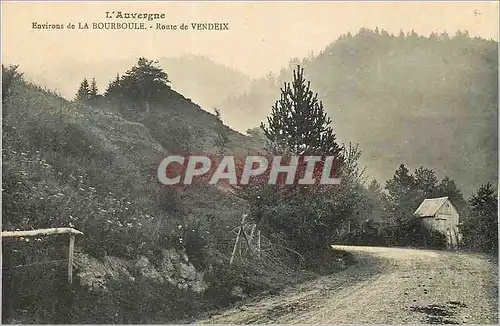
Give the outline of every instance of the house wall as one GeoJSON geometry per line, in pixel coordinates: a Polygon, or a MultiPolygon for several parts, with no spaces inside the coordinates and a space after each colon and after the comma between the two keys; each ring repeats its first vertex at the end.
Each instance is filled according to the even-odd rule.
{"type": "Polygon", "coordinates": [[[431,229],[437,229],[436,225],[435,221],[436,223],[435,217],[424,217],[426,218],[422,218],[423,223],[426,228],[431,229]]]}
{"type": "Polygon", "coordinates": [[[446,201],[442,206],[436,213],[436,221],[439,221],[435,229],[439,231],[447,237],[447,242],[449,247],[457,247],[459,240],[459,231],[458,227],[459,219],[459,214],[450,201],[446,201]]]}
{"type": "Polygon", "coordinates": [[[448,201],[442,205],[442,206],[436,213],[435,217],[429,217],[423,218],[423,222],[426,227],[438,231],[447,237],[447,241],[448,247],[455,248],[458,244],[461,237],[459,231],[458,227],[459,219],[459,214],[450,201],[448,201]]]}

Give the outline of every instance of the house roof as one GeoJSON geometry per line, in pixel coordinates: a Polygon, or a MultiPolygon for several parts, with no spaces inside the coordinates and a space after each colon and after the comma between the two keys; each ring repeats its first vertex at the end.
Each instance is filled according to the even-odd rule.
{"type": "Polygon", "coordinates": [[[415,216],[422,217],[430,217],[435,215],[436,213],[441,207],[449,198],[447,197],[438,197],[440,198],[435,198],[425,199],[420,205],[414,213],[415,216]]]}

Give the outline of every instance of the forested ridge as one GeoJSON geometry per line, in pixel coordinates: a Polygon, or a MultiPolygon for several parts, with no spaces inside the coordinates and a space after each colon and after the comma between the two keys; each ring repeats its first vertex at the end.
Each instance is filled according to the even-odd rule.
{"type": "Polygon", "coordinates": [[[334,122],[340,140],[358,142],[364,154],[361,160],[372,176],[382,180],[387,180],[402,161],[413,168],[423,165],[434,168],[441,177],[447,175],[455,179],[465,193],[469,194],[485,180],[495,182],[497,169],[498,55],[496,41],[469,36],[466,32],[432,34],[426,37],[410,32],[392,35],[380,29],[371,30],[362,28],[355,36],[349,33],[342,35],[319,53],[303,59],[296,58],[291,60],[289,66],[276,76],[272,75],[254,81],[243,95],[229,97],[219,106],[229,124],[240,129],[258,126],[267,116],[274,101],[279,95],[279,85],[290,79],[294,68],[299,62],[305,69],[305,76],[322,99],[326,110],[334,122]],[[242,114],[247,115],[244,126],[238,116],[242,114]]]}

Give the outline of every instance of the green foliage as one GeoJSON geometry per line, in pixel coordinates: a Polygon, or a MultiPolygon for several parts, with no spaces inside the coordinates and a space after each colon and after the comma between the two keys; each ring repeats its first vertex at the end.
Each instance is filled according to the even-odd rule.
{"type": "MultiPolygon", "coordinates": [[[[390,246],[411,246],[435,248],[443,248],[446,244],[445,237],[438,232],[425,228],[420,218],[416,218],[413,214],[416,209],[424,199],[447,196],[458,208],[464,200],[461,193],[452,180],[446,177],[438,184],[438,180],[433,170],[422,167],[417,168],[412,175],[403,163],[395,172],[394,177],[386,182],[387,195],[382,192],[377,182],[373,181],[366,190],[367,204],[364,208],[369,223],[375,223],[377,231],[375,237],[377,245],[381,243],[390,246]]],[[[364,241],[368,244],[372,244],[370,237],[373,233],[372,224],[368,229],[362,224],[357,226],[353,236],[347,238],[347,242],[359,244],[364,241]]]]}
{"type": "Polygon", "coordinates": [[[98,97],[99,93],[95,78],[93,78],[91,84],[90,83],[89,95],[89,99],[96,99],[98,97]]]}
{"type": "Polygon", "coordinates": [[[117,75],[116,79],[109,84],[105,92],[105,98],[117,100],[126,100],[134,103],[140,107],[145,103],[145,111],[150,112],[150,103],[159,97],[165,90],[170,89],[168,75],[163,69],[159,67],[157,62],[141,57],[136,65],[129,70],[122,76],[117,75]]]}
{"type": "Polygon", "coordinates": [[[421,198],[425,199],[426,198],[432,198],[432,196],[435,196],[436,190],[438,184],[438,180],[436,176],[434,171],[421,166],[414,172],[415,183],[417,190],[417,195],[419,199],[421,198]]]}
{"type": "MultiPolygon", "coordinates": [[[[119,195],[106,186],[105,180],[110,177],[101,170],[96,170],[106,159],[105,153],[99,155],[98,144],[92,143],[96,151],[87,153],[89,146],[82,146],[87,139],[73,139],[61,131],[59,138],[54,138],[52,143],[43,143],[53,148],[34,147],[51,154],[46,158],[38,151],[27,149],[21,153],[9,148],[4,152],[3,180],[4,184],[4,227],[25,229],[64,226],[72,225],[86,234],[79,245],[90,254],[97,257],[108,255],[131,257],[140,252],[145,243],[159,243],[167,236],[175,243],[178,235],[165,233],[176,222],[172,220],[163,221],[162,216],[154,216],[134,207],[132,198],[126,194],[119,195]],[[68,139],[74,141],[72,145],[80,145],[85,151],[78,150],[78,146],[72,147],[64,147],[68,139]],[[83,163],[87,163],[87,170],[78,166],[83,163]],[[155,227],[155,233],[150,231],[155,227]]],[[[176,203],[176,197],[160,198],[168,203],[170,208],[176,203]]],[[[169,211],[158,203],[158,208],[165,209],[166,214],[178,213],[174,210],[169,211]]],[[[113,158],[107,154],[109,162],[113,164],[113,158]]]]}
{"type": "Polygon", "coordinates": [[[2,101],[4,101],[10,94],[11,87],[17,82],[21,80],[22,76],[22,73],[17,72],[18,65],[10,65],[6,68],[2,63],[2,101]]]}
{"type": "Polygon", "coordinates": [[[142,251],[146,242],[157,246],[161,242],[178,243],[178,236],[175,232],[176,219],[167,218],[174,214],[182,215],[180,201],[174,194],[158,193],[156,189],[149,190],[156,198],[149,193],[148,209],[144,210],[145,204],[139,196],[146,191],[122,176],[136,177],[127,168],[119,154],[105,145],[100,137],[84,124],[79,116],[88,113],[88,107],[81,112],[66,113],[61,110],[54,110],[52,106],[71,107],[70,103],[54,97],[55,103],[47,95],[37,98],[38,91],[27,85],[21,85],[12,91],[11,105],[22,109],[10,113],[3,121],[3,210],[4,214],[3,227],[25,229],[73,225],[87,234],[79,245],[95,256],[112,255],[129,257],[142,251]]]}
{"type": "Polygon", "coordinates": [[[193,141],[196,135],[195,131],[191,127],[181,123],[178,123],[174,120],[169,123],[161,122],[154,117],[145,117],[142,122],[146,126],[153,136],[162,146],[166,151],[179,153],[180,152],[187,153],[193,149],[193,141]]]}
{"type": "Polygon", "coordinates": [[[379,221],[383,218],[384,212],[384,206],[387,201],[387,196],[384,194],[380,185],[374,178],[369,185],[366,190],[366,210],[365,208],[366,219],[370,221],[379,221]]]}
{"type": "Polygon", "coordinates": [[[467,215],[467,203],[464,198],[462,193],[456,184],[454,180],[453,180],[448,177],[444,177],[438,185],[434,191],[434,197],[440,197],[447,196],[457,209],[459,215],[463,217],[467,215]]]}
{"type": "MultiPolygon", "coordinates": [[[[354,206],[348,202],[353,198],[354,188],[347,185],[353,183],[348,179],[352,172],[348,170],[349,163],[343,166],[344,154],[349,154],[345,149],[336,143],[336,137],[331,126],[331,121],[327,116],[317,95],[310,90],[310,83],[304,80],[303,70],[298,66],[292,83],[286,82],[281,90],[281,97],[272,108],[271,115],[267,118],[268,126],[261,124],[261,129],[269,142],[272,152],[276,151],[286,155],[309,154],[334,156],[337,160],[335,164],[337,176],[341,173],[346,179],[346,186],[340,187],[294,185],[263,185],[260,179],[248,186],[243,187],[242,194],[252,202],[252,216],[266,235],[275,240],[281,239],[292,249],[302,253],[309,253],[327,248],[335,231],[343,219],[349,218],[354,210],[354,206]]],[[[352,165],[358,160],[359,156],[352,157],[352,165]]]]}
{"type": "Polygon", "coordinates": [[[470,214],[465,220],[462,227],[464,246],[473,250],[494,253],[498,253],[498,217],[497,213],[498,207],[498,197],[491,183],[487,182],[480,187],[469,199],[469,210],[470,214]]]}
{"type": "Polygon", "coordinates": [[[225,125],[223,124],[220,111],[219,109],[215,108],[214,111],[216,115],[217,119],[220,123],[218,124],[217,125],[215,130],[216,134],[215,138],[213,141],[214,146],[218,149],[219,154],[223,154],[226,146],[229,141],[227,129],[225,125]]]}
{"type": "Polygon", "coordinates": [[[81,287],[76,290],[74,301],[67,323],[138,324],[147,324],[160,322],[173,322],[181,320],[189,320],[193,313],[200,309],[201,298],[186,290],[181,290],[171,284],[158,282],[138,277],[136,281],[112,280],[107,291],[90,292],[81,287]]]}
{"type": "MultiPolygon", "coordinates": [[[[417,196],[417,191],[415,178],[409,171],[404,164],[401,164],[395,172],[393,178],[387,181],[385,187],[388,192],[387,212],[388,216],[392,223],[400,226],[408,223],[408,220],[413,218],[413,213],[420,203],[421,202],[417,196]]],[[[407,234],[401,232],[400,234],[396,234],[399,240],[396,241],[403,241],[407,238],[407,234]]]]}
{"type": "Polygon", "coordinates": [[[263,128],[257,127],[253,128],[250,128],[246,130],[247,135],[260,139],[266,139],[266,137],[262,129],[263,128]]]}
{"type": "Polygon", "coordinates": [[[414,198],[416,194],[415,195],[415,190],[416,182],[414,178],[404,164],[401,164],[395,173],[392,179],[387,181],[386,186],[389,196],[393,199],[397,201],[404,202],[402,201],[408,202],[410,198],[414,198]]]}
{"type": "MultiPolygon", "coordinates": [[[[100,127],[93,119],[102,119],[103,115],[95,117],[97,113],[44,91],[39,87],[24,83],[13,85],[8,105],[19,109],[11,112],[3,119],[2,184],[2,230],[31,229],[51,227],[75,227],[86,235],[77,239],[76,249],[97,258],[108,255],[133,260],[139,255],[149,255],[161,248],[181,248],[185,233],[177,227],[185,214],[179,195],[171,192],[160,193],[157,189],[145,189],[137,180],[144,177],[131,170],[118,149],[107,145],[95,130],[100,127]]],[[[105,293],[98,295],[78,286],[78,275],[72,289],[66,288],[66,262],[44,265],[45,261],[63,259],[67,256],[67,236],[32,238],[26,243],[3,244],[3,268],[33,263],[35,267],[4,270],[3,298],[3,322],[18,318],[23,322],[41,323],[110,322],[149,322],[153,317],[176,318],[182,318],[194,309],[190,304],[196,303],[190,291],[180,291],[172,286],[151,284],[147,281],[113,286],[105,293]],[[138,301],[142,314],[130,308],[138,301]],[[155,315],[160,304],[165,315],[155,315]],[[174,294],[177,301],[164,293],[174,294]],[[132,298],[130,291],[141,297],[132,298]],[[127,301],[130,306],[117,304],[127,301]]],[[[124,136],[120,141],[129,141],[124,136]]],[[[132,168],[138,169],[136,162],[132,168]]]]}
{"type": "Polygon", "coordinates": [[[273,145],[290,152],[298,154],[303,152],[310,153],[318,153],[325,155],[335,156],[340,162],[342,159],[341,155],[342,149],[336,142],[336,137],[331,126],[331,121],[324,110],[322,102],[318,100],[318,95],[313,93],[310,89],[310,82],[306,82],[303,75],[303,68],[297,65],[297,70],[294,70],[293,83],[285,82],[283,88],[281,88],[281,96],[280,100],[276,101],[271,111],[271,115],[267,118],[268,126],[265,126],[262,122],[261,127],[266,137],[273,145]]]}
{"type": "Polygon", "coordinates": [[[120,76],[118,73],[115,78],[108,85],[106,89],[104,94],[106,98],[111,99],[116,99],[122,96],[123,96],[122,92],[120,88],[120,76]]]}
{"type": "Polygon", "coordinates": [[[84,79],[81,83],[76,95],[76,100],[85,101],[85,100],[89,100],[91,96],[90,93],[91,92],[89,84],[87,79],[85,77],[84,79]]]}
{"type": "Polygon", "coordinates": [[[71,286],[66,282],[67,277],[66,260],[55,263],[46,263],[56,259],[65,259],[67,248],[67,236],[62,235],[55,237],[32,238],[33,244],[20,242],[16,243],[7,243],[3,240],[3,278],[2,323],[10,323],[17,319],[24,323],[44,324],[49,321],[53,324],[118,323],[124,324],[139,323],[152,323],[156,321],[169,322],[187,319],[200,309],[201,297],[187,290],[182,290],[168,283],[161,283],[139,276],[134,281],[119,279],[110,280],[105,289],[89,289],[80,284],[78,275],[74,275],[74,282],[71,286]],[[19,262],[35,265],[18,267],[19,262]]]}
{"type": "Polygon", "coordinates": [[[38,324],[51,319],[54,323],[62,323],[69,322],[65,318],[69,312],[72,293],[67,285],[66,261],[62,261],[67,256],[67,235],[46,237],[14,238],[2,239],[2,323],[13,323],[15,318],[21,318],[20,323],[34,323],[38,324]],[[25,312],[19,313],[19,308],[23,308],[25,312]]]}

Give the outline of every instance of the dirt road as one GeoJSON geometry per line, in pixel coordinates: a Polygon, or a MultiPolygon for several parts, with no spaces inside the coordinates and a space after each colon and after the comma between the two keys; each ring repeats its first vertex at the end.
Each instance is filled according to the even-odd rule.
{"type": "Polygon", "coordinates": [[[344,323],[386,323],[390,324],[403,323],[454,324],[462,323],[497,324],[498,280],[497,263],[489,261],[488,257],[477,254],[439,251],[370,247],[335,246],[334,248],[351,252],[359,263],[346,270],[286,289],[278,295],[254,300],[197,323],[237,324],[261,323],[276,323],[283,324],[300,323],[329,324],[344,323]]]}

